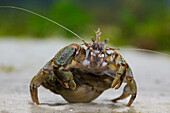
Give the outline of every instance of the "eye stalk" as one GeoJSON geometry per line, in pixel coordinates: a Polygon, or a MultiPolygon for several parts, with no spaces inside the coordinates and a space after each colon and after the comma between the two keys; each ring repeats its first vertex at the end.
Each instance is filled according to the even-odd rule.
{"type": "Polygon", "coordinates": [[[104,47],[104,45],[108,43],[109,39],[107,38],[101,43],[100,37],[101,33],[99,27],[98,30],[94,33],[96,33],[96,40],[95,37],[92,37],[91,39],[93,43],[93,44],[88,43],[90,44],[86,43],[83,39],[81,40],[85,43],[83,44],[89,48],[92,47],[93,51],[99,51],[99,53],[101,53],[107,50],[121,50],[119,48],[117,49],[112,48],[108,47],[104,47]]]}
{"type": "Polygon", "coordinates": [[[100,52],[100,53],[104,51],[105,47],[104,49],[104,45],[110,40],[108,38],[106,39],[101,43],[100,35],[101,35],[100,29],[98,28],[99,29],[95,32],[96,34],[96,41],[94,37],[91,38],[91,39],[93,43],[92,47],[94,51],[95,50],[96,50],[100,52]]]}
{"type": "Polygon", "coordinates": [[[102,45],[104,45],[108,43],[109,39],[107,37],[102,43],[102,45]]]}

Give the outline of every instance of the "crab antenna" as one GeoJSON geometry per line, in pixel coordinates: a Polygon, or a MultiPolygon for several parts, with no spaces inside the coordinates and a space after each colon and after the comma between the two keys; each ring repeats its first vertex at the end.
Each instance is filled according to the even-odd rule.
{"type": "Polygon", "coordinates": [[[126,50],[131,51],[140,51],[147,52],[154,53],[162,55],[169,57],[170,57],[170,54],[165,52],[160,52],[152,50],[145,49],[135,48],[121,48],[121,50],[128,51],[126,50]]]}
{"type": "Polygon", "coordinates": [[[0,6],[0,8],[9,8],[21,10],[35,15],[40,17],[53,23],[68,31],[77,37],[81,40],[83,41],[83,39],[78,35],[74,32],[60,24],[46,17],[34,12],[23,8],[12,6],[0,6]]]}

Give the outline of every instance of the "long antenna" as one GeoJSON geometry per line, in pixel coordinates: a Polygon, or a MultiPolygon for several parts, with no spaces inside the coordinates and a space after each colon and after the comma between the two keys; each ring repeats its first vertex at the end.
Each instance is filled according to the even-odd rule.
{"type": "Polygon", "coordinates": [[[53,23],[59,26],[68,31],[80,39],[83,40],[81,37],[74,32],[60,24],[46,17],[32,11],[22,8],[14,6],[0,6],[0,8],[9,8],[16,9],[28,12],[29,13],[33,14],[40,17],[53,23]]]}
{"type": "MultiPolygon", "coordinates": [[[[64,26],[48,18],[44,16],[29,10],[22,8],[14,6],[0,6],[0,8],[8,8],[21,10],[35,15],[40,17],[53,23],[59,26],[68,31],[77,37],[84,42],[83,38],[82,38],[77,34],[64,26]]],[[[121,48],[121,50],[133,50],[142,51],[155,53],[163,55],[168,56],[170,57],[170,55],[168,53],[164,53],[151,50],[143,49],[128,48],[121,48]]]]}
{"type": "Polygon", "coordinates": [[[170,54],[164,52],[160,52],[152,50],[145,49],[135,48],[121,48],[121,50],[123,50],[128,51],[126,50],[135,51],[140,51],[147,52],[154,53],[166,56],[170,57],[170,54]]]}

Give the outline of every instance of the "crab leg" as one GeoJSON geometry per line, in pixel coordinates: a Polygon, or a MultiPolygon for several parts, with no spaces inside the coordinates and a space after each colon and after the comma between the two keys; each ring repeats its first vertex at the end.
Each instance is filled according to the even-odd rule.
{"type": "Polygon", "coordinates": [[[118,83],[115,89],[119,89],[123,82],[124,76],[126,75],[123,74],[118,82],[118,83]]]}
{"type": "MultiPolygon", "coordinates": [[[[34,86],[30,85],[30,89],[32,101],[35,102],[37,100],[38,100],[37,91],[37,88],[34,88],[34,86]]],[[[33,84],[33,80],[34,81],[36,77],[35,75],[31,81],[31,84],[33,84]]],[[[40,104],[39,103],[39,102],[37,101],[36,103],[40,104]]]]}
{"type": "Polygon", "coordinates": [[[114,102],[118,102],[116,101],[124,99],[131,95],[131,97],[127,105],[125,106],[130,106],[133,102],[136,97],[137,93],[137,87],[135,82],[134,79],[132,79],[127,82],[129,82],[125,87],[123,92],[121,96],[117,98],[112,100],[114,102]]]}
{"type": "Polygon", "coordinates": [[[121,75],[122,77],[125,71],[125,67],[124,66],[120,66],[119,70],[117,71],[116,76],[112,83],[111,87],[114,88],[117,84],[118,83],[118,87],[116,87],[116,88],[120,87],[121,83],[120,78],[121,78],[121,75]],[[118,82],[119,80],[120,82],[118,82]]]}
{"type": "Polygon", "coordinates": [[[32,101],[36,103],[37,104],[39,104],[38,96],[38,92],[37,89],[41,84],[46,77],[51,74],[52,70],[51,65],[51,61],[49,61],[39,72],[35,75],[31,81],[30,86],[30,90],[32,101]]]}
{"type": "Polygon", "coordinates": [[[137,88],[135,80],[133,78],[129,78],[128,76],[129,81],[128,79],[128,83],[130,88],[130,94],[131,96],[129,101],[127,105],[125,106],[130,106],[133,102],[136,97],[137,93],[137,88]]]}
{"type": "Polygon", "coordinates": [[[116,101],[121,100],[127,98],[130,94],[130,90],[129,85],[126,85],[124,88],[123,92],[121,96],[117,98],[112,100],[114,102],[118,102],[116,101]]]}
{"type": "Polygon", "coordinates": [[[128,68],[126,74],[127,74],[126,77],[127,85],[125,87],[123,92],[121,96],[117,98],[112,100],[114,102],[118,102],[116,101],[124,99],[131,95],[130,99],[127,105],[125,106],[130,106],[133,102],[136,97],[137,93],[137,87],[136,83],[134,79],[130,68],[128,68]]]}
{"type": "Polygon", "coordinates": [[[116,65],[118,68],[118,72],[117,70],[116,75],[111,85],[111,88],[113,88],[117,85],[118,86],[114,89],[118,89],[121,85],[123,81],[124,75],[126,71],[126,68],[127,64],[123,58],[120,56],[122,55],[120,55],[115,52],[114,55],[115,59],[114,60],[115,64],[113,65],[116,65]]]}

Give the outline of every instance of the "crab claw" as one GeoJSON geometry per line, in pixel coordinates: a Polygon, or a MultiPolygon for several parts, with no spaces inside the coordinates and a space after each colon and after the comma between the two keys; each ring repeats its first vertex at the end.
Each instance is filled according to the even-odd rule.
{"type": "Polygon", "coordinates": [[[69,83],[71,89],[74,90],[76,89],[76,84],[74,80],[71,80],[69,83]]]}
{"type": "Polygon", "coordinates": [[[66,70],[62,67],[61,66],[58,70],[57,68],[57,71],[54,71],[55,74],[59,82],[66,88],[71,88],[73,90],[77,89],[76,88],[76,84],[73,78],[73,77],[72,73],[68,70],[66,70]]]}
{"type": "MultiPolygon", "coordinates": [[[[70,80],[69,82],[65,82],[61,84],[66,88],[72,88],[70,89],[75,90],[76,86],[76,84],[74,80],[70,80]]],[[[60,83],[61,83],[61,82],[60,81],[60,83]]]]}

